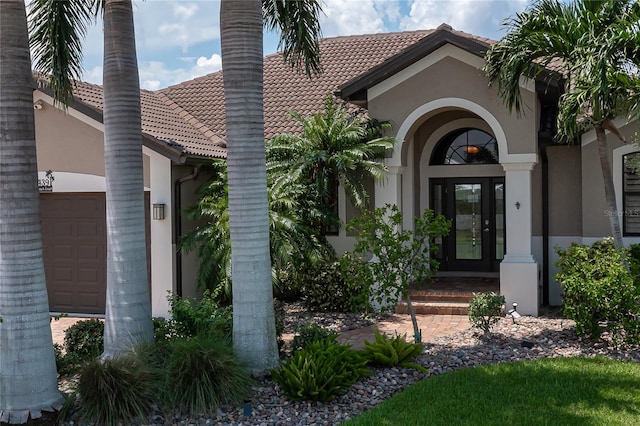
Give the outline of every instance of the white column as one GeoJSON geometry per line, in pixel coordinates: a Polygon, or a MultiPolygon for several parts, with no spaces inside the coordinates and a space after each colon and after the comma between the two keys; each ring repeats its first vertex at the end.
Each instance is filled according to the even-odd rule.
{"type": "Polygon", "coordinates": [[[387,204],[395,204],[400,210],[402,207],[402,175],[405,170],[405,168],[401,166],[388,166],[388,172],[383,182],[376,182],[375,187],[375,208],[383,207],[387,204]]]}
{"type": "Polygon", "coordinates": [[[174,261],[172,239],[173,208],[171,191],[173,187],[171,179],[171,161],[153,151],[145,149],[144,153],[150,157],[150,181],[151,191],[150,195],[151,221],[150,225],[151,237],[151,308],[153,317],[169,317],[168,291],[174,291],[173,281],[174,273],[174,261]],[[153,204],[165,204],[165,220],[153,220],[153,204]]]}
{"type": "Polygon", "coordinates": [[[539,269],[536,261],[532,254],[532,170],[535,164],[534,162],[524,162],[520,163],[506,163],[502,164],[505,171],[505,189],[506,253],[500,267],[500,281],[501,293],[505,296],[507,309],[511,309],[513,303],[518,303],[518,312],[525,315],[538,315],[539,301],[539,269]]]}

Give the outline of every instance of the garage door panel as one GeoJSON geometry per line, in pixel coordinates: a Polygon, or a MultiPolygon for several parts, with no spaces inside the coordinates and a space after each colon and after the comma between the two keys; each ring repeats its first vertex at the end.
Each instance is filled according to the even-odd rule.
{"type": "MultiPolygon", "coordinates": [[[[104,193],[42,193],[40,197],[41,203],[41,217],[43,233],[45,269],[51,311],[86,314],[101,314],[105,313],[106,291],[106,206],[104,193]]],[[[147,255],[150,255],[149,193],[145,192],[147,243],[147,255]]],[[[150,257],[148,258],[148,268],[150,272],[150,257]]]]}
{"type": "Polygon", "coordinates": [[[73,270],[70,266],[66,268],[60,267],[54,269],[53,274],[53,278],[55,281],[63,283],[64,282],[69,282],[69,283],[73,282],[73,270]]]}
{"type": "Polygon", "coordinates": [[[69,309],[75,305],[74,300],[74,293],[72,287],[66,291],[60,289],[53,292],[49,294],[49,301],[50,305],[56,306],[59,310],[56,312],[69,312],[69,309]]]}
{"type": "Polygon", "coordinates": [[[78,281],[85,283],[95,283],[96,286],[99,286],[100,271],[96,268],[89,269],[85,268],[80,268],[78,271],[78,281]]]}
{"type": "Polygon", "coordinates": [[[52,223],[52,231],[53,235],[57,238],[71,238],[75,236],[75,228],[73,223],[61,219],[61,220],[52,223]]]}
{"type": "Polygon", "coordinates": [[[93,245],[79,245],[78,258],[80,260],[97,260],[104,256],[104,252],[100,248],[93,245]]]}
{"type": "Polygon", "coordinates": [[[49,254],[51,259],[62,260],[73,260],[75,256],[74,254],[75,252],[74,247],[68,244],[63,245],[55,245],[48,250],[49,248],[48,246],[46,252],[49,254]]]}
{"type": "Polygon", "coordinates": [[[103,314],[105,310],[106,286],[106,218],[104,193],[49,193],[40,195],[46,277],[50,303],[50,310],[57,312],[103,314]]]}
{"type": "Polygon", "coordinates": [[[76,235],[80,238],[95,238],[104,233],[104,229],[97,223],[93,222],[79,221],[77,225],[76,235]]]}

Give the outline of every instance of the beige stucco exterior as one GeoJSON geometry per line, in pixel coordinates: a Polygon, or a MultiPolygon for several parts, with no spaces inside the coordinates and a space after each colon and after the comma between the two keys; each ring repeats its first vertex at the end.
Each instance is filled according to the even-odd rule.
{"type": "MultiPolygon", "coordinates": [[[[34,91],[34,102],[38,103],[35,113],[37,156],[39,178],[43,179],[48,171],[52,172],[54,178],[51,192],[67,193],[80,192],[100,193],[105,191],[103,123],[70,107],[66,111],[54,106],[52,98],[43,92],[34,91]]],[[[152,315],[157,316],[168,316],[167,292],[174,289],[173,277],[174,261],[171,243],[172,221],[171,160],[144,145],[143,150],[143,167],[144,189],[150,196],[150,210],[155,203],[165,204],[165,220],[151,220],[150,226],[151,254],[151,295],[152,315]]]]}

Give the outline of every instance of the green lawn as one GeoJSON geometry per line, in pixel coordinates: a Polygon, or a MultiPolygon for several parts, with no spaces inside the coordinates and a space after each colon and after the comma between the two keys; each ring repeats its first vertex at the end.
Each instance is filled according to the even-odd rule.
{"type": "Polygon", "coordinates": [[[599,358],[557,358],[533,361],[497,364],[456,371],[420,381],[371,410],[344,424],[349,426],[366,425],[386,426],[433,425],[554,425],[640,425],[640,364],[599,358]]]}

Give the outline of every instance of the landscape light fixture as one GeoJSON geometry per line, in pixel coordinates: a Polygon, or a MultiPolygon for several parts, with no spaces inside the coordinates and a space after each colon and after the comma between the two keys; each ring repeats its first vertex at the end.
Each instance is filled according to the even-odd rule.
{"type": "Polygon", "coordinates": [[[508,314],[511,315],[514,324],[516,319],[521,318],[521,316],[517,311],[517,306],[518,304],[514,302],[512,306],[513,306],[513,309],[508,311],[508,314]]]}

